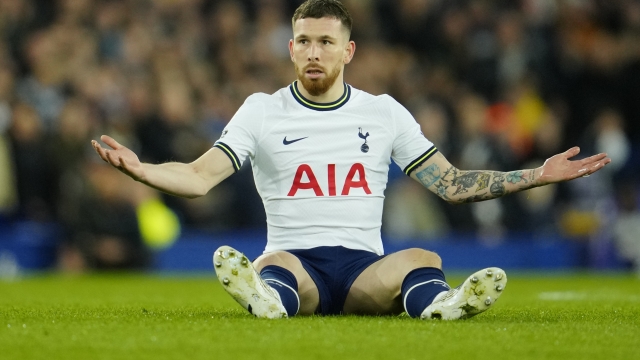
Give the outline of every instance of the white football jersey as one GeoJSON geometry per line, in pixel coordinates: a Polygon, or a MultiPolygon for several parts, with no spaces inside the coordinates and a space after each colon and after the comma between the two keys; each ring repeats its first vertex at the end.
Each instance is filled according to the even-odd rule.
{"type": "Polygon", "coordinates": [[[384,254],[380,233],[384,195],[391,158],[407,175],[438,151],[433,144],[425,138],[412,115],[401,105],[388,95],[374,96],[345,84],[343,97],[329,104],[316,103],[302,97],[295,82],[271,95],[261,93],[250,95],[233,117],[214,146],[223,150],[228,155],[237,171],[248,157],[251,161],[256,186],[265,207],[268,229],[268,239],[265,252],[280,250],[307,249],[320,246],[339,246],[384,254]]]}

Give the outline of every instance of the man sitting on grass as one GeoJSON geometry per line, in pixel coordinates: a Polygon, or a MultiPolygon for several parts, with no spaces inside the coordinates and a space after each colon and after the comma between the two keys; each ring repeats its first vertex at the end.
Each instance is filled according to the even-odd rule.
{"type": "Polygon", "coordinates": [[[297,81],[271,95],[258,93],[248,97],[212,148],[192,163],[168,163],[156,165],[141,163],[133,152],[106,135],[100,138],[110,149],[103,148],[95,141],[91,142],[102,159],[134,179],[166,193],[191,198],[201,196],[239,169],[246,158],[251,158],[255,182],[266,209],[268,233],[266,252],[252,263],[241,253],[226,245],[215,251],[213,259],[218,278],[231,296],[255,316],[271,318],[317,314],[398,314],[405,311],[412,317],[427,319],[463,319],[483,312],[493,305],[505,288],[507,277],[502,269],[490,268],[474,272],[458,287],[453,289],[446,283],[439,255],[422,249],[408,249],[384,256],[380,232],[384,193],[391,158],[408,175],[448,202],[461,203],[488,200],[522,190],[590,175],[610,162],[605,153],[570,162],[580,151],[576,147],[550,158],[539,168],[507,172],[459,170],[451,164],[421,132],[419,126],[408,111],[388,95],[374,96],[343,83],[344,66],[351,61],[356,47],[350,36],[352,20],[342,3],[336,0],[308,0],[292,15],[293,39],[288,43],[297,76],[297,81]]]}

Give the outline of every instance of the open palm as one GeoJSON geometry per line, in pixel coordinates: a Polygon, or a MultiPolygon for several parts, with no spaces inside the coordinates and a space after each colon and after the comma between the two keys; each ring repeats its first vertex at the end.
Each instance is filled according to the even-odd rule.
{"type": "Polygon", "coordinates": [[[602,168],[612,160],[602,153],[578,160],[568,160],[580,153],[579,147],[573,147],[565,152],[555,155],[546,160],[544,164],[541,168],[541,172],[539,178],[540,185],[544,185],[554,183],[571,180],[583,176],[588,176],[602,168]]]}
{"type": "Polygon", "coordinates": [[[92,145],[98,154],[103,160],[135,180],[141,180],[144,175],[141,162],[139,161],[138,157],[135,153],[112,138],[103,134],[100,139],[112,149],[102,148],[98,142],[94,140],[92,141],[92,145]]]}

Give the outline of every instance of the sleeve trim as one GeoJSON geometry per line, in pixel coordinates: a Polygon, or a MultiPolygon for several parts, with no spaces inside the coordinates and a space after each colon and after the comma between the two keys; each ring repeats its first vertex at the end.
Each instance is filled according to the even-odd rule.
{"type": "Polygon", "coordinates": [[[219,141],[214,144],[214,147],[216,147],[222,150],[230,159],[234,168],[235,172],[239,171],[240,167],[240,163],[239,159],[233,150],[227,145],[219,141]]]}
{"type": "Polygon", "coordinates": [[[434,145],[431,148],[411,162],[403,171],[406,175],[410,176],[411,172],[417,168],[430,158],[439,151],[437,149],[434,145]]]}

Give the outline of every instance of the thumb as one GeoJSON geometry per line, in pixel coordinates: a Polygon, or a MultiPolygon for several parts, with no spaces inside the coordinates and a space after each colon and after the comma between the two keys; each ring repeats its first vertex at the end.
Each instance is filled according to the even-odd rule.
{"type": "Polygon", "coordinates": [[[121,170],[128,174],[132,174],[131,169],[132,171],[131,167],[125,160],[121,155],[119,158],[120,166],[121,170]]]}
{"type": "Polygon", "coordinates": [[[120,171],[121,171],[135,180],[138,181],[140,177],[140,174],[136,174],[134,170],[135,167],[133,168],[125,161],[123,157],[119,157],[120,165],[120,171]]]}
{"type": "Polygon", "coordinates": [[[580,152],[580,147],[579,149],[578,145],[567,150],[564,154],[565,154],[567,159],[570,158],[571,158],[579,154],[580,152]]]}

